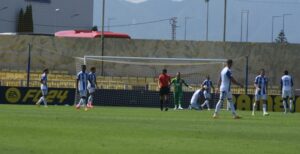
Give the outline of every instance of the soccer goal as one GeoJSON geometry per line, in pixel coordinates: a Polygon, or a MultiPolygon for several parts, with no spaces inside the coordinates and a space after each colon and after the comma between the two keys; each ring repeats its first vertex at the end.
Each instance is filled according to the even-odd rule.
{"type": "MultiPolygon", "coordinates": [[[[227,59],[199,58],[173,58],[151,57],[133,57],[111,56],[89,56],[87,55],[83,57],[76,57],[76,71],[79,72],[82,64],[86,64],[88,70],[91,67],[96,67],[97,71],[98,81],[98,86],[102,89],[127,90],[136,90],[157,91],[157,78],[164,68],[168,69],[168,73],[171,77],[175,77],[177,72],[180,72],[182,77],[186,82],[194,87],[194,89],[184,89],[184,91],[189,92],[191,96],[193,91],[199,88],[201,84],[205,79],[208,74],[216,86],[219,76],[220,71],[223,67],[227,59]]],[[[190,98],[189,97],[184,97],[184,102],[188,103],[190,98]]],[[[138,103],[143,100],[136,100],[131,102],[138,103]]],[[[150,98],[147,98],[148,102],[152,102],[150,98]]],[[[144,95],[145,98],[149,96],[144,95]]]]}
{"type": "Polygon", "coordinates": [[[177,72],[181,72],[182,77],[189,82],[193,84],[199,84],[200,81],[203,80],[206,75],[210,75],[212,78],[212,80],[219,78],[219,71],[224,65],[227,59],[217,59],[195,58],[171,58],[149,57],[132,57],[110,56],[85,56],[76,58],[76,71],[79,71],[81,65],[85,64],[88,68],[93,66],[97,68],[97,74],[101,76],[120,77],[136,77],[155,78],[161,73],[162,69],[166,68],[169,74],[173,77],[175,76],[177,72]]]}

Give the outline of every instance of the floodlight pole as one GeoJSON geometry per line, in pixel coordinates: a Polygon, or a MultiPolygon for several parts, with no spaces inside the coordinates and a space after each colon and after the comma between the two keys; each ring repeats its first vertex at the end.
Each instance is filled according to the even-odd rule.
{"type": "MultiPolygon", "coordinates": [[[[101,38],[101,44],[102,42],[101,49],[101,55],[103,58],[104,54],[104,43],[105,39],[104,34],[104,26],[105,18],[104,20],[105,16],[105,0],[102,0],[103,4],[102,2],[102,23],[101,38]]],[[[102,57],[101,68],[101,76],[104,76],[104,62],[102,57]]]]}
{"type": "Polygon", "coordinates": [[[208,41],[208,37],[209,25],[209,0],[205,0],[205,1],[207,5],[206,4],[207,7],[207,9],[206,12],[207,10],[206,17],[207,15],[206,20],[206,41],[208,41]]]}
{"type": "Polygon", "coordinates": [[[185,23],[184,21],[185,25],[184,28],[185,26],[184,35],[184,40],[187,40],[187,23],[188,19],[191,19],[191,17],[185,17],[185,23]]]}
{"type": "Polygon", "coordinates": [[[246,42],[248,42],[249,28],[249,10],[242,10],[241,13],[241,31],[240,38],[240,42],[243,42],[243,22],[244,20],[243,19],[245,13],[247,18],[246,33],[246,42]]]}
{"type": "Polygon", "coordinates": [[[249,68],[249,58],[250,57],[246,56],[246,63],[245,68],[246,66],[245,71],[245,93],[247,96],[248,92],[248,82],[249,68]]]}
{"type": "Polygon", "coordinates": [[[285,34],[285,17],[288,16],[293,15],[291,14],[283,14],[282,17],[283,18],[282,25],[283,23],[282,28],[282,29],[285,34]]]}
{"type": "Polygon", "coordinates": [[[55,14],[55,21],[54,32],[54,36],[57,30],[58,25],[57,24],[57,15],[60,10],[60,8],[57,8],[54,10],[55,14]]]}
{"type": "Polygon", "coordinates": [[[226,32],[227,26],[226,28],[227,24],[227,0],[224,0],[224,18],[223,33],[223,42],[226,42],[226,32]]]}

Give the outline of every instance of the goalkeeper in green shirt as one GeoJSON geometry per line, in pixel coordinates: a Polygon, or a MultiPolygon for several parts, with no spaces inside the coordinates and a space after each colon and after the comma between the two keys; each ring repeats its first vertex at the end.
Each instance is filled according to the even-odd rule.
{"type": "Polygon", "coordinates": [[[191,87],[182,79],[181,80],[180,73],[181,72],[177,72],[176,78],[172,79],[170,86],[174,85],[174,103],[175,105],[174,110],[179,109],[183,109],[181,105],[182,105],[183,92],[183,88],[182,88],[184,84],[186,87],[193,88],[191,87]]]}

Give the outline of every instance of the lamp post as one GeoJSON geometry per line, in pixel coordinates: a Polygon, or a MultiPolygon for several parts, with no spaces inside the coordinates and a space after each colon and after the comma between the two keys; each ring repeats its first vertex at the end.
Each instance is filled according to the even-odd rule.
{"type": "Polygon", "coordinates": [[[226,29],[227,24],[226,26],[227,22],[227,0],[224,0],[224,20],[223,35],[223,42],[226,42],[226,31],[227,27],[226,29]]]}
{"type": "Polygon", "coordinates": [[[184,40],[187,40],[187,23],[188,19],[191,19],[191,17],[185,17],[185,23],[184,36],[184,40]]]}
{"type": "Polygon", "coordinates": [[[101,54],[102,58],[101,67],[101,76],[104,76],[104,63],[103,59],[104,53],[104,39],[105,41],[104,33],[105,17],[105,0],[102,0],[102,23],[101,38],[101,54]]]}
{"type": "Polygon", "coordinates": [[[246,42],[248,42],[248,37],[249,29],[248,31],[249,27],[249,10],[242,10],[241,13],[241,27],[240,42],[244,41],[243,40],[243,18],[245,13],[247,17],[246,34],[246,42]]]}
{"type": "Polygon", "coordinates": [[[205,0],[205,1],[207,5],[206,4],[207,8],[207,13],[206,16],[207,14],[206,21],[206,41],[208,41],[208,37],[209,25],[209,0],[205,0]]]}
{"type": "Polygon", "coordinates": [[[60,10],[61,9],[57,8],[53,11],[55,11],[55,20],[54,33],[54,35],[57,30],[57,14],[60,10]]]}
{"type": "Polygon", "coordinates": [[[282,27],[283,25],[282,29],[284,33],[285,31],[285,17],[288,16],[293,15],[291,14],[283,14],[282,16],[283,20],[282,25],[283,23],[282,27]]]}
{"type": "Polygon", "coordinates": [[[108,18],[108,19],[107,22],[108,20],[107,26],[108,24],[107,28],[107,31],[110,31],[110,27],[111,21],[117,19],[115,18],[108,18]]]}
{"type": "Polygon", "coordinates": [[[272,27],[271,38],[271,42],[275,41],[274,40],[274,37],[273,39],[274,36],[273,37],[274,34],[274,21],[276,18],[280,18],[282,16],[272,16],[272,27]]]}

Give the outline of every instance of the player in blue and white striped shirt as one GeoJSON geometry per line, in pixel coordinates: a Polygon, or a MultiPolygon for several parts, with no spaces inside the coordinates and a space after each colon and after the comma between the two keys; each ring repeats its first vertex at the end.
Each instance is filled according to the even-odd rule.
{"type": "Polygon", "coordinates": [[[293,85],[294,85],[292,77],[290,76],[287,70],[286,71],[285,69],[284,74],[281,79],[281,88],[283,103],[284,109],[284,113],[287,113],[287,103],[288,99],[290,99],[289,106],[290,112],[294,112],[292,111],[293,109],[293,95],[292,97],[293,85]]]}
{"type": "MultiPolygon", "coordinates": [[[[81,105],[86,106],[87,90],[88,78],[88,74],[86,72],[86,65],[82,65],[81,67],[82,71],[81,71],[77,74],[76,85],[77,91],[80,95],[80,100],[78,104],[76,106],[77,110],[78,108],[79,110],[81,105]]],[[[85,110],[87,111],[87,109],[85,106],[85,110]]]]}
{"type": "Polygon", "coordinates": [[[46,97],[48,93],[48,89],[47,80],[48,79],[47,76],[49,72],[49,70],[48,69],[44,69],[43,72],[43,74],[42,74],[40,82],[41,82],[41,87],[42,95],[38,102],[35,104],[39,106],[41,102],[43,102],[45,107],[47,107],[47,104],[46,97]]]}
{"type": "Polygon", "coordinates": [[[214,91],[214,87],[212,81],[211,82],[210,77],[211,76],[207,75],[206,80],[202,83],[202,87],[206,87],[205,92],[204,90],[204,95],[205,101],[201,106],[202,110],[206,104],[208,110],[210,110],[209,102],[211,98],[211,87],[214,91]]]}
{"type": "Polygon", "coordinates": [[[256,105],[258,103],[261,101],[263,102],[263,114],[264,116],[268,116],[270,114],[266,112],[267,108],[267,96],[268,80],[266,76],[265,75],[265,70],[263,69],[260,70],[260,75],[259,75],[255,78],[254,85],[256,89],[255,94],[255,101],[253,105],[253,109],[252,113],[253,117],[255,115],[256,105]]]}
{"type": "Polygon", "coordinates": [[[94,99],[94,94],[97,87],[96,74],[96,69],[95,67],[91,67],[90,71],[91,71],[88,75],[88,80],[89,82],[88,87],[89,95],[87,107],[89,108],[93,108],[92,104],[94,99]]]}

